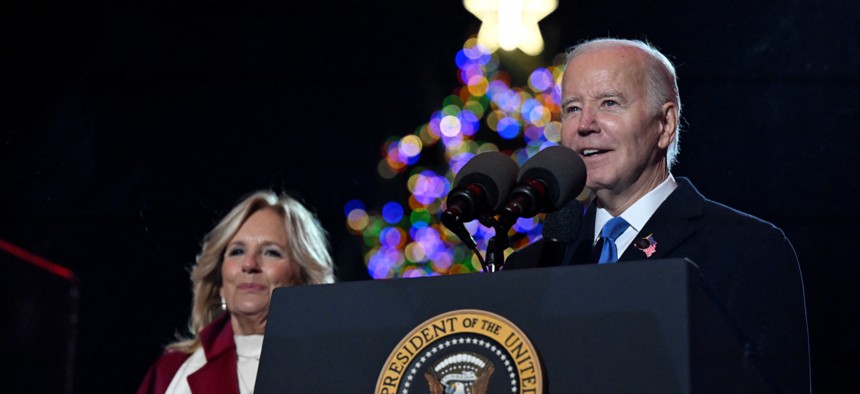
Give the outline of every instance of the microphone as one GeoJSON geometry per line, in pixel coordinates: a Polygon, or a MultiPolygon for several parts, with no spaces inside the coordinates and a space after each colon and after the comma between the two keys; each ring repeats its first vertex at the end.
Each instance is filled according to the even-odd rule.
{"type": "Polygon", "coordinates": [[[573,243],[577,238],[579,234],[584,212],[583,205],[575,199],[562,208],[554,212],[547,214],[543,222],[542,234],[543,236],[543,243],[538,267],[548,267],[560,265],[564,263],[564,255],[569,245],[573,243]]]}
{"type": "Polygon", "coordinates": [[[565,205],[569,200],[576,197],[584,188],[586,179],[586,170],[583,162],[576,152],[563,146],[552,146],[542,150],[526,161],[519,171],[516,184],[509,195],[507,202],[500,212],[502,222],[508,229],[520,217],[530,218],[542,212],[553,212],[565,205]]]}
{"type": "Polygon", "coordinates": [[[462,223],[473,220],[482,215],[492,213],[501,207],[508,192],[514,184],[518,169],[517,164],[509,157],[499,152],[485,152],[475,156],[463,166],[456,176],[454,182],[455,186],[447,196],[446,203],[447,208],[441,213],[441,221],[447,228],[453,232],[471,249],[477,249],[475,242],[462,223]]]}

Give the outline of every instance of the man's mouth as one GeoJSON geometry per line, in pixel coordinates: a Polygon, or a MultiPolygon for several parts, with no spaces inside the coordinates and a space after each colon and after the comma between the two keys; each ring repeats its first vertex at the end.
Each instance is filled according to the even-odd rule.
{"type": "Polygon", "coordinates": [[[607,152],[606,150],[592,149],[584,149],[581,154],[585,157],[589,157],[601,154],[607,152]]]}

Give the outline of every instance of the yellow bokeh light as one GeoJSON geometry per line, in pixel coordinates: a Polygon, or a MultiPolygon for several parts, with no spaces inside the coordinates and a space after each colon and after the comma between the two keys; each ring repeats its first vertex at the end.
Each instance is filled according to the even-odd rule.
{"type": "Polygon", "coordinates": [[[470,93],[474,96],[484,96],[487,92],[489,82],[485,76],[481,75],[475,75],[470,78],[468,82],[468,89],[470,93]]]}
{"type": "Polygon", "coordinates": [[[537,106],[531,110],[528,117],[531,123],[538,127],[542,127],[548,124],[551,119],[552,114],[546,107],[542,106],[537,106]]]}
{"type": "Polygon", "coordinates": [[[404,254],[406,258],[410,261],[415,262],[424,262],[427,258],[423,245],[417,242],[412,242],[406,245],[404,254]]]}
{"type": "Polygon", "coordinates": [[[350,211],[347,217],[347,222],[349,229],[356,232],[360,232],[364,230],[367,226],[369,222],[369,218],[367,214],[364,210],[360,209],[354,209],[350,211]]]}
{"type": "Polygon", "coordinates": [[[492,143],[487,142],[480,145],[476,153],[477,154],[488,152],[498,152],[499,150],[498,146],[492,143]]]}
{"type": "Polygon", "coordinates": [[[498,124],[499,120],[505,116],[504,112],[496,110],[488,114],[486,119],[486,123],[489,128],[494,131],[498,131],[498,124]]]}
{"type": "Polygon", "coordinates": [[[560,143],[561,139],[561,128],[562,126],[560,122],[556,121],[552,121],[547,124],[544,128],[544,135],[548,141],[551,141],[556,143],[560,143]]]}
{"type": "Polygon", "coordinates": [[[402,154],[410,157],[415,156],[419,154],[423,148],[423,143],[421,139],[417,136],[413,135],[407,135],[402,138],[398,148],[402,154]]]}

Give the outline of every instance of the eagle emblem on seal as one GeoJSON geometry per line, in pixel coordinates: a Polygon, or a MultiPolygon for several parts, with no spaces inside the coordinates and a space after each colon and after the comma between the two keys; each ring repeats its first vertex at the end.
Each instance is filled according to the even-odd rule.
{"type": "Polygon", "coordinates": [[[493,364],[486,358],[478,354],[469,352],[461,352],[452,354],[439,360],[428,369],[424,374],[429,386],[429,394],[486,394],[489,380],[494,370],[493,364]]]}

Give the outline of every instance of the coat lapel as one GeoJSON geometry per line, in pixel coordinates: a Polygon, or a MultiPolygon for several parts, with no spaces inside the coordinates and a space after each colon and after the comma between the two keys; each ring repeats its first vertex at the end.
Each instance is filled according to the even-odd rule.
{"type": "Polygon", "coordinates": [[[674,192],[662,203],[638,234],[631,244],[620,257],[618,261],[634,261],[664,258],[695,233],[694,219],[702,215],[704,207],[704,199],[686,178],[677,178],[678,186],[674,192]],[[648,257],[647,248],[652,254],[648,257]]]}
{"type": "Polygon", "coordinates": [[[214,393],[239,394],[237,371],[237,359],[232,327],[230,323],[229,313],[224,313],[205,329],[201,333],[201,339],[205,352],[207,360],[206,364],[187,378],[192,393],[214,393]]]}

